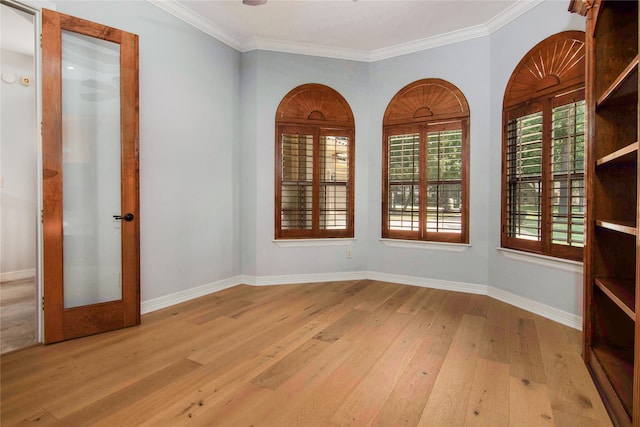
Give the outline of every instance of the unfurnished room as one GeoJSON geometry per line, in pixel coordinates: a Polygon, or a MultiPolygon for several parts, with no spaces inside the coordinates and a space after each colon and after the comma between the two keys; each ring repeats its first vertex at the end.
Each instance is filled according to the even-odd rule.
{"type": "Polygon", "coordinates": [[[640,427],[640,280],[638,212],[638,1],[631,0],[0,0],[0,425],[113,426],[619,426],[640,427]]]}

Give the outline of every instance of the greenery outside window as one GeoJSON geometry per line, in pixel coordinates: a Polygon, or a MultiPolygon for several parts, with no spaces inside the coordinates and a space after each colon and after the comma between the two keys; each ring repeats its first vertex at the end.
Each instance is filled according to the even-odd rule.
{"type": "Polygon", "coordinates": [[[386,238],[421,240],[458,243],[468,243],[468,133],[469,125],[467,104],[461,92],[448,82],[438,79],[426,79],[414,83],[401,90],[390,103],[385,114],[383,152],[383,214],[382,235],[386,238]]]}
{"type": "Polygon", "coordinates": [[[584,65],[584,32],[570,31],[552,36],[539,44],[526,55],[514,72],[505,93],[503,151],[502,218],[502,247],[581,261],[584,242],[584,162],[585,140],[584,65]]]}

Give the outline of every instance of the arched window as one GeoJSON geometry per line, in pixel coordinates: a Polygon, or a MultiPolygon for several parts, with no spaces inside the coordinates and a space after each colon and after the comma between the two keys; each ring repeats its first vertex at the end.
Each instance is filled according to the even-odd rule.
{"type": "Polygon", "coordinates": [[[354,119],[349,105],[339,93],[329,87],[318,84],[305,84],[294,89],[285,96],[279,105],[276,116],[275,239],[290,238],[345,238],[354,236],[354,119]]]}
{"type": "Polygon", "coordinates": [[[502,194],[502,228],[501,245],[504,247],[581,261],[584,241],[584,161],[585,143],[584,100],[585,68],[584,31],[566,31],[552,36],[539,43],[524,56],[512,74],[505,91],[503,107],[502,194]]]}
{"type": "Polygon", "coordinates": [[[389,238],[465,243],[469,242],[468,205],[469,179],[468,175],[469,161],[469,108],[466,99],[460,90],[449,82],[439,79],[424,79],[410,84],[399,91],[390,102],[385,113],[383,123],[383,194],[382,237],[389,238]]]}

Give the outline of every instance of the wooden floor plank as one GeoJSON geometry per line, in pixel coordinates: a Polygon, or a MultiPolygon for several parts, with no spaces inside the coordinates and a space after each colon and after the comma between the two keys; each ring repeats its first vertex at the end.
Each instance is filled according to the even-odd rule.
{"type": "Polygon", "coordinates": [[[409,324],[394,340],[386,351],[372,367],[365,377],[355,388],[345,400],[332,417],[331,422],[338,426],[367,425],[373,420],[392,391],[400,377],[420,346],[422,334],[420,322],[412,320],[409,324]]]}
{"type": "MultiPolygon", "coordinates": [[[[284,409],[299,403],[304,393],[309,390],[314,390],[334,373],[333,372],[355,353],[355,347],[350,343],[342,340],[331,344],[328,348],[312,360],[273,392],[259,394],[258,392],[242,395],[243,413],[235,413],[227,411],[220,405],[213,407],[203,414],[202,419],[210,421],[212,425],[220,425],[235,426],[239,425],[268,426],[277,426],[284,409]]],[[[284,425],[296,425],[296,423],[287,419],[284,425]]],[[[240,399],[237,395],[234,399],[240,399]]]]}
{"type": "Polygon", "coordinates": [[[184,408],[191,408],[200,412],[209,411],[209,408],[215,408],[220,402],[224,403],[242,387],[253,378],[277,363],[301,345],[311,339],[325,324],[312,321],[273,343],[253,356],[244,360],[239,360],[232,366],[221,371],[218,364],[205,364],[202,369],[176,383],[177,393],[170,393],[169,389],[165,395],[159,395],[155,393],[149,401],[138,403],[137,407],[122,413],[116,419],[122,419],[129,420],[134,419],[147,420],[152,423],[161,424],[165,422],[170,424],[183,422],[188,415],[184,408]],[[164,401],[168,403],[158,408],[157,401],[164,401]],[[197,403],[199,407],[206,404],[206,408],[193,408],[197,403]]]}
{"type": "Polygon", "coordinates": [[[484,295],[471,295],[469,305],[465,313],[486,318],[488,314],[490,303],[490,298],[484,295]]]}
{"type": "Polygon", "coordinates": [[[498,362],[508,364],[510,363],[509,328],[507,327],[494,325],[487,322],[484,327],[480,343],[480,352],[479,356],[488,359],[498,362]]]}
{"type": "Polygon", "coordinates": [[[511,376],[528,380],[537,383],[546,383],[546,377],[539,344],[535,320],[528,318],[524,318],[519,315],[510,319],[510,326],[509,339],[511,376]]]}
{"type": "Polygon", "coordinates": [[[315,338],[322,341],[331,342],[338,340],[343,336],[345,332],[356,326],[361,324],[366,317],[370,314],[360,310],[350,310],[348,313],[319,333],[315,338]]]}
{"type": "Polygon", "coordinates": [[[548,389],[546,385],[534,382],[524,378],[513,377],[510,377],[509,397],[510,413],[510,425],[517,426],[552,426],[557,425],[554,420],[553,414],[548,395],[548,389]]]}
{"type": "Polygon", "coordinates": [[[311,339],[296,349],[281,360],[251,380],[252,383],[258,386],[274,390],[292,376],[300,369],[325,350],[326,350],[330,343],[315,339],[311,339]]]}
{"type": "Polygon", "coordinates": [[[463,315],[455,334],[450,348],[419,422],[420,426],[439,425],[446,425],[450,426],[463,425],[476,367],[479,349],[479,342],[485,319],[477,316],[463,315]]]}
{"type": "Polygon", "coordinates": [[[77,427],[94,425],[98,421],[113,412],[123,407],[131,405],[135,405],[136,401],[146,395],[150,392],[170,385],[179,378],[203,366],[187,359],[182,359],[177,362],[150,375],[135,383],[107,396],[68,415],[60,419],[55,425],[62,427],[67,426],[72,426],[77,427]]]}
{"type": "Polygon", "coordinates": [[[404,287],[398,286],[387,286],[382,282],[372,282],[368,288],[362,294],[366,294],[366,298],[354,308],[364,311],[371,312],[380,306],[396,292],[404,287]]]}
{"type": "Polygon", "coordinates": [[[388,318],[372,332],[372,336],[376,336],[379,341],[375,343],[370,340],[363,341],[358,349],[324,381],[312,390],[306,390],[296,398],[278,419],[274,420],[274,425],[287,425],[289,420],[297,420],[298,425],[319,426],[325,426],[330,425],[330,419],[345,399],[363,379],[393,341],[401,332],[413,316],[406,314],[395,313],[388,318]]]}
{"type": "Polygon", "coordinates": [[[432,335],[439,335],[452,338],[457,331],[458,326],[462,319],[462,314],[466,312],[471,296],[470,294],[458,293],[448,293],[437,311],[436,318],[428,333],[432,335]]]}
{"type": "Polygon", "coordinates": [[[509,366],[510,365],[479,357],[477,362],[473,380],[472,381],[468,407],[466,413],[465,425],[470,426],[489,426],[494,427],[509,426],[509,387],[510,383],[509,366]]]}
{"type": "Polygon", "coordinates": [[[538,338],[549,390],[551,405],[553,409],[585,418],[597,419],[606,417],[606,409],[598,397],[598,393],[592,382],[587,380],[587,369],[573,349],[567,338],[566,327],[545,319],[536,319],[537,329],[545,331],[539,334],[538,338]]]}
{"type": "Polygon", "coordinates": [[[382,406],[372,423],[373,426],[416,426],[432,390],[451,343],[451,339],[444,337],[426,335],[422,340],[419,348],[382,406]]]}
{"type": "Polygon", "coordinates": [[[407,313],[416,314],[422,309],[423,309],[427,302],[435,291],[434,289],[426,288],[418,288],[416,292],[408,298],[398,310],[399,313],[407,313]]]}
{"type": "Polygon", "coordinates": [[[365,280],[258,287],[241,285],[145,315],[139,326],[53,345],[30,348],[0,356],[0,417],[3,426],[31,425],[160,426],[316,426],[373,425],[377,426],[458,425],[611,426],[609,418],[580,357],[580,333],[513,306],[482,296],[365,280]]]}
{"type": "Polygon", "coordinates": [[[253,304],[251,301],[242,300],[240,299],[229,302],[221,299],[219,301],[204,308],[207,309],[188,317],[186,320],[199,325],[209,322],[219,317],[228,315],[253,304]]]}

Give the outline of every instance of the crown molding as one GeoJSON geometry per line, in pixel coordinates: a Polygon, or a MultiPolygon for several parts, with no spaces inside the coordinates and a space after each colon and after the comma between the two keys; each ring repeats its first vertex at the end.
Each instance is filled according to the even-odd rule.
{"type": "Polygon", "coordinates": [[[242,41],[235,35],[225,30],[216,24],[206,19],[183,6],[175,0],[147,0],[148,2],[170,14],[224,43],[238,51],[242,51],[242,41]]]}
{"type": "Polygon", "coordinates": [[[305,55],[329,58],[349,60],[365,62],[370,62],[370,56],[369,52],[364,50],[350,49],[312,44],[301,43],[279,40],[259,38],[252,38],[241,44],[240,52],[246,52],[256,50],[264,50],[285,53],[305,55]]]}
{"type": "Polygon", "coordinates": [[[484,25],[478,25],[442,34],[435,36],[426,38],[406,43],[374,50],[370,52],[369,62],[372,62],[404,55],[443,46],[489,35],[489,33],[484,25]]]}
{"type": "Polygon", "coordinates": [[[516,3],[506,9],[484,24],[489,34],[494,32],[513,21],[535,7],[544,2],[544,0],[518,0],[516,3]]]}
{"type": "Polygon", "coordinates": [[[278,52],[357,61],[364,62],[372,62],[417,52],[473,39],[486,36],[496,31],[546,0],[519,0],[487,22],[482,24],[410,42],[370,51],[302,43],[271,39],[253,38],[243,40],[238,36],[227,31],[183,6],[175,0],[147,0],[148,2],[165,11],[235,49],[241,52],[246,52],[254,50],[262,50],[278,52]]]}

